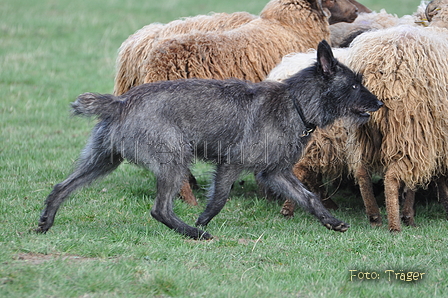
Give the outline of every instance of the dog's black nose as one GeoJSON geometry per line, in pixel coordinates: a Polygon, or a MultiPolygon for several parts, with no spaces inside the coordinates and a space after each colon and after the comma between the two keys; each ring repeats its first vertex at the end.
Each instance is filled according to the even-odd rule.
{"type": "Polygon", "coordinates": [[[383,107],[384,103],[378,100],[377,101],[378,108],[379,108],[383,107]]]}

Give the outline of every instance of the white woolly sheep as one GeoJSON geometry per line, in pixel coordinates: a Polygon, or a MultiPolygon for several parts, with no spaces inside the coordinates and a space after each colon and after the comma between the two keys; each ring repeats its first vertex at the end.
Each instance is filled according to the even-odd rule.
{"type": "Polygon", "coordinates": [[[338,23],[330,26],[331,36],[331,42],[333,47],[347,47],[352,40],[358,35],[364,32],[375,30],[384,29],[401,25],[412,25],[416,26],[420,25],[425,26],[432,26],[442,28],[448,28],[448,0],[435,0],[428,3],[426,1],[422,1],[413,15],[406,15],[400,18],[395,15],[389,14],[383,9],[379,13],[375,12],[366,13],[364,12],[359,14],[358,18],[353,23],[338,23]]]}
{"type": "Polygon", "coordinates": [[[347,47],[354,38],[361,33],[373,30],[384,29],[401,25],[412,25],[416,26],[420,25],[425,26],[443,28],[448,28],[448,0],[433,0],[427,4],[427,1],[422,1],[413,15],[406,15],[400,18],[395,15],[389,14],[384,10],[382,10],[378,13],[374,12],[368,13],[360,13],[357,19],[351,23],[338,23],[330,26],[331,38],[332,47],[347,47]]]}
{"type": "Polygon", "coordinates": [[[368,31],[388,28],[406,24],[411,25],[415,24],[417,18],[407,15],[400,18],[394,15],[388,13],[383,8],[380,12],[362,13],[359,14],[357,19],[352,23],[338,23],[330,26],[331,38],[331,43],[333,47],[347,47],[352,40],[358,35],[368,31]]]}

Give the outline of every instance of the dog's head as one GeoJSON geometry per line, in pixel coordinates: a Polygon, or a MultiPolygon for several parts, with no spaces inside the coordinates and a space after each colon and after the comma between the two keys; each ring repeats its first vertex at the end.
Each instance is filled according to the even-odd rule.
{"type": "Polygon", "coordinates": [[[316,69],[317,80],[321,89],[321,104],[328,121],[331,122],[338,118],[343,117],[356,124],[362,124],[368,121],[371,112],[376,111],[384,105],[362,83],[362,76],[355,73],[346,66],[336,60],[333,55],[331,48],[325,40],[318,45],[316,69]]]}

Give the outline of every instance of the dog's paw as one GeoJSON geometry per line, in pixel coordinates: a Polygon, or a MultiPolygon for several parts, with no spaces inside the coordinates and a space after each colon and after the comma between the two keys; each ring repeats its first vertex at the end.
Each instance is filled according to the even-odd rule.
{"type": "Polygon", "coordinates": [[[49,230],[44,228],[43,228],[40,224],[37,228],[29,230],[36,233],[46,234],[45,233],[49,230]]]}
{"type": "Polygon", "coordinates": [[[203,215],[199,216],[195,224],[197,228],[198,227],[203,228],[207,227],[207,226],[211,219],[210,219],[207,217],[203,215]]]}
{"type": "Polygon", "coordinates": [[[350,226],[349,224],[343,222],[336,219],[334,219],[328,222],[324,223],[323,223],[325,227],[331,230],[342,232],[344,232],[348,230],[350,226]]]}
{"type": "Polygon", "coordinates": [[[210,233],[204,232],[203,232],[198,239],[199,240],[209,240],[213,239],[213,237],[210,233]]]}
{"type": "Polygon", "coordinates": [[[195,240],[209,240],[213,239],[213,237],[210,233],[197,229],[197,232],[192,234],[188,235],[189,237],[195,240]]]}
{"type": "Polygon", "coordinates": [[[33,230],[37,233],[46,233],[52,226],[53,225],[53,221],[50,221],[47,216],[42,216],[39,221],[38,223],[38,227],[35,229],[33,230]]]}

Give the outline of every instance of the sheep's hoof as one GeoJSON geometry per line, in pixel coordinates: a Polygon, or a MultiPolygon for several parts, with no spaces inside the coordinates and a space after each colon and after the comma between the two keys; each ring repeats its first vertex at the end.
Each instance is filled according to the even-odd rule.
{"type": "Polygon", "coordinates": [[[415,220],[414,222],[414,217],[410,216],[402,216],[402,220],[405,225],[409,226],[416,227],[415,220]]]}
{"type": "Polygon", "coordinates": [[[292,218],[294,215],[294,210],[291,210],[287,208],[283,207],[280,212],[285,218],[292,218]]]}
{"type": "Polygon", "coordinates": [[[369,215],[369,219],[371,226],[372,227],[378,227],[382,225],[382,220],[380,215],[371,215],[370,217],[369,215]]]}
{"type": "Polygon", "coordinates": [[[389,232],[390,230],[391,234],[397,234],[401,232],[401,228],[397,227],[399,228],[395,227],[389,227],[389,232]]]}

